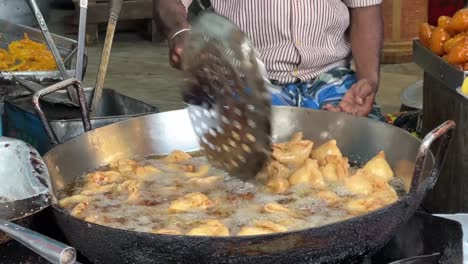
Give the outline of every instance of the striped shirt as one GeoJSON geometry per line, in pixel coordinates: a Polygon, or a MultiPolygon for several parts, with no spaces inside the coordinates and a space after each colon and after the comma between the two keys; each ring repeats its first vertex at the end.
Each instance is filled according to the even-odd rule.
{"type": "MultiPolygon", "coordinates": [[[[349,8],[363,7],[381,4],[383,0],[211,0],[212,7],[217,13],[226,17],[239,26],[251,40],[258,50],[269,74],[269,78],[276,81],[280,84],[292,83],[298,80],[306,81],[337,67],[349,66],[351,54],[351,46],[347,32],[350,24],[350,17],[349,8]]],[[[187,8],[193,0],[180,0],[187,8]]]]}

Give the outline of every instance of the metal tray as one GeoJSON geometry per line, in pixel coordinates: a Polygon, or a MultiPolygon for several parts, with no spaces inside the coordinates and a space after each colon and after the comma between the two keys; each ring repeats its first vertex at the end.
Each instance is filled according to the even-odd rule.
{"type": "MultiPolygon", "coordinates": [[[[27,33],[30,39],[36,41],[44,43],[46,42],[41,30],[22,25],[11,23],[5,20],[0,19],[0,48],[7,49],[10,42],[17,40],[22,39],[25,33],[27,33]]],[[[74,76],[75,72],[72,68],[72,60],[76,57],[77,43],[75,40],[54,34],[52,34],[52,37],[60,54],[64,59],[65,66],[68,70],[70,76],[74,76]]],[[[24,78],[32,81],[41,82],[49,80],[61,80],[62,78],[60,72],[58,71],[32,71],[10,72],[0,72],[0,81],[12,81],[14,76],[24,78]]],[[[84,68],[84,73],[86,67],[87,57],[85,53],[84,68]]]]}
{"type": "Polygon", "coordinates": [[[448,63],[441,58],[430,50],[425,47],[421,44],[419,40],[413,40],[413,61],[420,67],[424,70],[424,72],[444,83],[447,87],[455,90],[462,85],[464,80],[468,75],[468,71],[462,71],[456,67],[448,63]]]}

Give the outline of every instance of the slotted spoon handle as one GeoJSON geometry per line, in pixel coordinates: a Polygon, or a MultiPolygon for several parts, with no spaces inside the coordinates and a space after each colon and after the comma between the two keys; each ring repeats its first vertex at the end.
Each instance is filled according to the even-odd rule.
{"type": "Polygon", "coordinates": [[[13,223],[0,219],[0,230],[6,233],[19,242],[30,249],[46,259],[52,263],[63,264],[71,264],[75,263],[76,257],[76,250],[73,248],[43,235],[13,223]]]}
{"type": "Polygon", "coordinates": [[[85,42],[87,11],[88,4],[88,0],[81,0],[79,1],[80,11],[79,20],[78,39],[77,54],[76,61],[75,74],[75,78],[81,82],[82,80],[83,82],[83,68],[85,52],[85,42]]]}
{"type": "Polygon", "coordinates": [[[92,116],[96,116],[96,111],[101,101],[103,89],[107,71],[114,35],[117,24],[118,18],[120,14],[123,2],[123,0],[111,0],[110,14],[107,29],[104,45],[99,66],[98,74],[93,95],[91,102],[91,112],[92,116]]]}
{"type": "MultiPolygon", "coordinates": [[[[27,0],[27,2],[30,7],[36,18],[40,28],[46,40],[46,42],[57,64],[59,70],[64,80],[69,78],[69,76],[65,66],[63,62],[59,52],[54,42],[46,23],[44,18],[35,0],[27,0]]],[[[74,105],[78,105],[78,98],[76,92],[70,86],[67,90],[69,96],[74,105]]]]}

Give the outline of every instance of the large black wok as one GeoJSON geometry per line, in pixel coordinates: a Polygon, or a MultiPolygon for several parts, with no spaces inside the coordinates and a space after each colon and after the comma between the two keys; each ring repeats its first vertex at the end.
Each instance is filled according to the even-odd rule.
{"type": "MultiPolygon", "coordinates": [[[[449,121],[428,135],[422,142],[403,130],[380,122],[345,114],[286,107],[273,107],[273,134],[275,140],[287,140],[294,132],[302,131],[305,137],[319,143],[331,138],[337,139],[339,147],[352,162],[359,163],[367,161],[379,151],[384,150],[392,167],[403,160],[415,164],[414,172],[398,174],[407,184],[409,192],[391,205],[366,215],[320,227],[285,233],[247,237],[200,237],[160,235],[121,230],[93,224],[72,216],[55,204],[52,208],[58,224],[71,244],[92,261],[99,263],[300,263],[331,263],[342,260],[353,264],[354,258],[371,253],[384,246],[398,227],[412,216],[428,190],[434,186],[446,153],[454,123],[449,121]],[[431,144],[440,137],[439,151],[435,157],[428,151],[431,144]]],[[[117,159],[154,154],[166,154],[175,149],[190,151],[199,149],[197,138],[193,131],[186,109],[143,116],[117,123],[88,132],[53,148],[44,156],[52,181],[54,194],[83,174],[117,159]]]]}

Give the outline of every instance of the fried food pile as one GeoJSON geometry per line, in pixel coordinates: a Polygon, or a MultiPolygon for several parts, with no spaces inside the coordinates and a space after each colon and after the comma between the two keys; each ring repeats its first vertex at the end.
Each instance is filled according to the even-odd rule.
{"type": "Polygon", "coordinates": [[[203,156],[194,156],[182,151],[175,151],[164,157],[155,157],[138,160],[118,160],[103,168],[90,172],[65,189],[64,193],[60,195],[59,205],[69,211],[71,215],[98,224],[121,229],[160,234],[204,236],[242,236],[268,234],[315,227],[343,220],[379,209],[398,200],[398,196],[391,184],[396,178],[382,151],[360,168],[351,168],[347,158],[343,156],[335,140],[330,140],[316,147],[312,141],[303,139],[302,133],[296,133],[290,141],[274,144],[271,162],[258,174],[255,183],[245,182],[230,176],[221,170],[211,166],[203,156]]]}
{"type": "Polygon", "coordinates": [[[30,39],[25,32],[23,39],[11,42],[8,47],[8,51],[0,48],[0,71],[12,72],[13,71],[52,71],[57,69],[56,63],[52,54],[44,43],[39,43],[30,39]]]}
{"type": "Polygon", "coordinates": [[[427,23],[420,24],[419,37],[422,44],[451,64],[455,65],[462,70],[468,70],[468,9],[460,9],[453,17],[443,16],[439,17],[437,27],[432,26],[427,23]]]}
{"type": "Polygon", "coordinates": [[[397,193],[388,183],[394,179],[394,174],[390,166],[387,162],[383,150],[365,164],[362,168],[353,170],[350,166],[348,158],[344,157],[337,145],[336,140],[330,140],[314,149],[312,141],[302,139],[302,133],[296,133],[289,142],[274,144],[272,155],[274,159],[267,168],[266,186],[270,187],[270,191],[278,194],[287,193],[296,186],[304,184],[317,190],[316,196],[330,203],[340,203],[347,212],[352,215],[364,214],[380,208],[397,200],[397,193]],[[340,192],[349,192],[353,197],[347,200],[347,195],[339,195],[340,192]]]}

